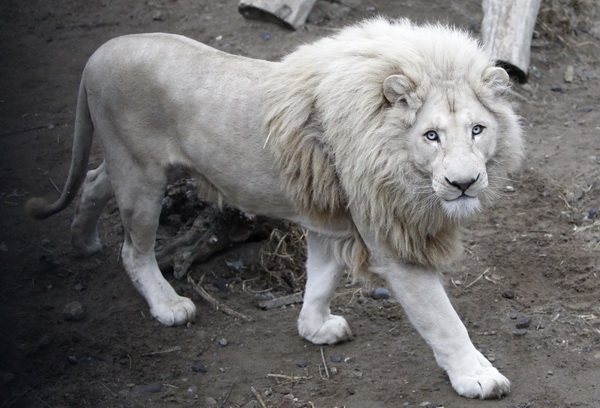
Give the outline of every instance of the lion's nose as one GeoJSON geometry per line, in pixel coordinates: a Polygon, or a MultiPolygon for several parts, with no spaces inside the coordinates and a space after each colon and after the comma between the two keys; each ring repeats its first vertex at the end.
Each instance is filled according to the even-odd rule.
{"type": "Polygon", "coordinates": [[[451,185],[459,189],[464,194],[468,189],[471,185],[472,185],[479,179],[480,175],[479,174],[476,178],[472,178],[472,179],[466,182],[455,181],[451,181],[447,178],[444,179],[451,185]]]}

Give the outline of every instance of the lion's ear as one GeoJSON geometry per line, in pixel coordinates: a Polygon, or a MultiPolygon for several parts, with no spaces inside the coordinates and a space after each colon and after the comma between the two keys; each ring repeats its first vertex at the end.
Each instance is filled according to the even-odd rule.
{"type": "Polygon", "coordinates": [[[505,93],[510,85],[510,81],[508,73],[504,69],[500,67],[489,67],[484,70],[482,77],[483,81],[487,86],[491,88],[495,95],[501,95],[505,93]]]}
{"type": "Polygon", "coordinates": [[[386,78],[383,83],[383,93],[388,102],[393,106],[399,103],[406,103],[410,105],[409,100],[409,94],[415,90],[415,84],[407,77],[404,75],[398,74],[396,75],[392,75],[386,78]]]}

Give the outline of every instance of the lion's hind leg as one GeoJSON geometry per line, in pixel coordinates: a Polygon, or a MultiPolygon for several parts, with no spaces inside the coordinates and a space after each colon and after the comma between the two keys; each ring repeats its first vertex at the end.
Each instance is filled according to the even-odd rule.
{"type": "Polygon", "coordinates": [[[88,171],[82,189],[81,195],[75,213],[75,217],[71,225],[71,237],[72,245],[78,254],[86,256],[91,255],[101,250],[102,244],[97,231],[97,226],[98,220],[106,204],[113,196],[113,192],[111,182],[106,169],[106,164],[104,161],[98,168],[88,171]]]}
{"type": "Polygon", "coordinates": [[[166,185],[166,175],[162,168],[147,165],[143,169],[136,166],[135,161],[131,161],[121,158],[118,165],[109,169],[113,181],[113,185],[125,231],[122,252],[123,264],[133,284],[146,300],[150,307],[151,314],[162,323],[169,326],[182,324],[194,320],[197,308],[189,298],[179,296],[162,274],[156,260],[154,247],[161,209],[161,205],[166,185]]]}
{"type": "Polygon", "coordinates": [[[298,329],[301,336],[315,344],[332,344],[347,340],[353,336],[349,326],[344,317],[331,314],[330,307],[330,302],[344,267],[335,257],[328,239],[314,232],[308,231],[308,238],[307,281],[305,290],[303,306],[298,321],[298,329]]]}

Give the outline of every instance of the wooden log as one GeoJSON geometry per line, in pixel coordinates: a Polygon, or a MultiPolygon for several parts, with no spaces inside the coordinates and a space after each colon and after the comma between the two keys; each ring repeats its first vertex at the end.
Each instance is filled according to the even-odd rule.
{"type": "Polygon", "coordinates": [[[289,29],[295,30],[301,27],[305,22],[312,8],[317,0],[240,0],[238,7],[239,11],[245,18],[273,22],[289,29]]]}
{"type": "Polygon", "coordinates": [[[533,31],[541,0],[483,0],[482,5],[484,14],[481,31],[483,43],[490,54],[496,61],[498,65],[506,69],[510,76],[516,77],[521,83],[526,82],[530,59],[530,50],[533,31]]]}

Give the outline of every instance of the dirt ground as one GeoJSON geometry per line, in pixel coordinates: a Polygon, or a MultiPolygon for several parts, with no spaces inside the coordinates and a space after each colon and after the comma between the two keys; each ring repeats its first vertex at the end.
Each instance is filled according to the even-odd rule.
{"type": "MultiPolygon", "coordinates": [[[[0,155],[0,407],[262,407],[258,396],[267,407],[600,407],[600,31],[598,10],[592,10],[594,1],[544,1],[532,50],[531,76],[528,85],[514,85],[514,102],[523,118],[529,154],[523,168],[507,186],[503,200],[465,225],[465,258],[444,272],[444,279],[456,309],[465,322],[475,344],[512,382],[512,393],[500,401],[473,401],[457,396],[427,346],[410,325],[397,302],[373,299],[368,291],[342,281],[333,305],[348,319],[355,334],[353,341],[326,348],[309,344],[297,335],[295,323],[300,305],[267,310],[257,308],[259,301],[292,293],[291,285],[274,284],[257,260],[261,242],[242,245],[194,268],[191,275],[217,300],[252,318],[251,323],[226,315],[199,297],[187,282],[171,279],[179,292],[192,297],[200,310],[196,323],[183,327],[165,328],[150,317],[145,301],[136,293],[123,270],[118,256],[122,232],[115,208],[101,218],[101,231],[106,247],[102,253],[86,259],[73,257],[69,241],[69,226],[72,209],[43,222],[30,221],[23,216],[23,203],[34,194],[56,197],[68,171],[75,104],[81,71],[89,55],[106,40],[126,33],[163,31],[182,34],[232,53],[271,60],[279,59],[299,44],[330,34],[337,27],[379,13],[392,17],[406,16],[419,21],[443,20],[479,32],[482,14],[479,0],[452,1],[320,0],[304,28],[294,33],[268,23],[245,21],[237,11],[237,0],[28,0],[0,1],[0,155]],[[86,307],[81,321],[66,321],[62,313],[66,305],[74,300],[86,307]],[[568,83],[563,76],[573,66],[574,78],[568,83]]],[[[100,155],[96,151],[89,166],[99,165],[100,155]]]]}

